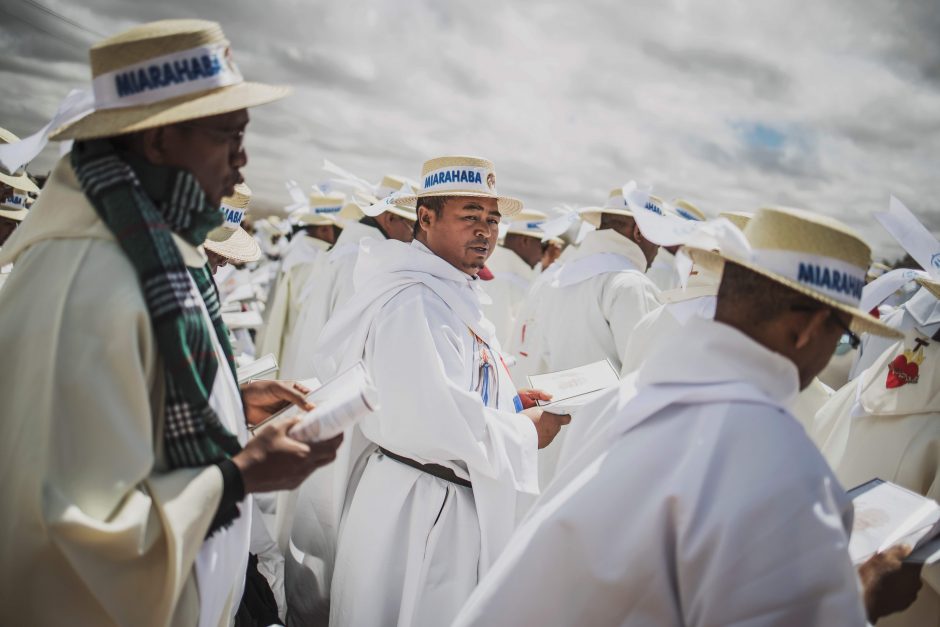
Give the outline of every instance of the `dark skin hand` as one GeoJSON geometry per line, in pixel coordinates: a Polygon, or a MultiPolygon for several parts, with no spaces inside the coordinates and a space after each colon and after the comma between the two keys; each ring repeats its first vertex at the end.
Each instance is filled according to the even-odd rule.
{"type": "Polygon", "coordinates": [[[922,564],[904,564],[903,559],[912,552],[910,546],[896,546],[882,553],[876,554],[860,566],[858,570],[863,587],[863,600],[869,621],[874,624],[882,617],[905,610],[916,600],[917,594],[922,586],[921,577],[922,564]]]}
{"type": "Polygon", "coordinates": [[[551,401],[552,395],[540,390],[527,388],[517,389],[517,391],[524,409],[526,409],[537,406],[537,401],[551,401]]]}
{"type": "Polygon", "coordinates": [[[562,426],[569,424],[571,420],[571,415],[560,415],[545,411],[538,406],[523,410],[521,413],[529,418],[533,423],[536,429],[538,437],[538,448],[542,449],[548,446],[560,432],[562,426]]]}
{"type": "MultiPolygon", "coordinates": [[[[322,442],[306,443],[291,438],[288,434],[289,429],[300,420],[300,417],[273,422],[256,431],[241,452],[231,459],[241,472],[246,493],[294,489],[313,471],[332,462],[343,439],[342,435],[322,442]]],[[[258,424],[292,403],[306,412],[315,408],[305,400],[310,390],[299,383],[279,381],[254,381],[241,386],[246,418],[249,424],[258,424]]]]}

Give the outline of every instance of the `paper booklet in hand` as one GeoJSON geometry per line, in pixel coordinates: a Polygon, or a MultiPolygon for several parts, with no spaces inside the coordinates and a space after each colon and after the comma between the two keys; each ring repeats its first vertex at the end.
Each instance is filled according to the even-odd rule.
{"type": "Polygon", "coordinates": [[[263,379],[276,373],[279,367],[276,359],[274,355],[269,353],[252,362],[237,368],[237,376],[238,384],[240,385],[252,379],[263,379]]]}
{"type": "Polygon", "coordinates": [[[905,544],[913,547],[912,553],[906,558],[905,562],[931,564],[940,561],[940,505],[935,501],[915,493],[895,484],[876,478],[848,491],[848,495],[852,498],[855,512],[852,532],[849,545],[850,556],[855,565],[861,564],[876,553],[884,551],[894,546],[905,544]]]}
{"type": "Polygon", "coordinates": [[[620,380],[618,373],[607,359],[574,368],[550,373],[528,376],[529,384],[531,388],[543,391],[553,395],[550,403],[538,402],[552,413],[566,414],[595,399],[606,390],[619,384],[620,380]]]}
{"type": "Polygon", "coordinates": [[[267,424],[289,419],[301,415],[301,421],[293,426],[288,433],[291,438],[306,442],[314,442],[330,439],[340,434],[366,416],[379,408],[377,390],[373,385],[362,363],[358,363],[315,389],[307,395],[306,400],[316,406],[312,411],[306,412],[293,405],[279,412],[255,427],[254,431],[267,424]]]}

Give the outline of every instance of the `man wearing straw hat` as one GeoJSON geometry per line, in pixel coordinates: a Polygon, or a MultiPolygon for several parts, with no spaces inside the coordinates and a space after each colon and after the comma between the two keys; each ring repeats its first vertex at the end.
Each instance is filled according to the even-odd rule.
{"type": "Polygon", "coordinates": [[[493,279],[487,282],[484,289],[492,302],[483,306],[486,317],[494,324],[500,344],[505,347],[514,327],[516,318],[520,311],[536,275],[535,267],[542,259],[542,238],[544,234],[540,227],[547,217],[543,212],[524,209],[509,224],[502,244],[496,247],[486,265],[493,275],[493,279]]]}
{"type": "Polygon", "coordinates": [[[348,300],[354,292],[353,272],[358,256],[360,243],[368,239],[391,239],[407,243],[412,240],[415,217],[413,209],[396,204],[391,199],[406,183],[402,177],[387,175],[379,185],[380,192],[390,194],[381,199],[371,198],[375,202],[363,212],[354,202],[344,208],[343,230],[334,247],[320,260],[312,271],[301,293],[302,308],[294,331],[284,338],[284,355],[283,372],[292,377],[301,378],[312,376],[313,364],[310,358],[310,350],[316,343],[322,330],[337,308],[348,300]]]}
{"type": "Polygon", "coordinates": [[[341,234],[341,224],[338,219],[345,205],[346,197],[343,193],[315,194],[310,195],[306,206],[291,213],[289,219],[294,231],[292,237],[283,254],[274,289],[265,313],[265,325],[258,337],[258,355],[273,354],[283,368],[286,339],[291,336],[304,304],[303,291],[316,266],[316,261],[334,245],[341,234]]]}
{"type": "MultiPolygon", "coordinates": [[[[676,266],[676,253],[679,246],[661,246],[646,275],[657,287],[661,291],[671,290],[679,287],[679,278],[676,266]]],[[[693,204],[683,199],[677,199],[672,206],[665,203],[659,203],[667,212],[692,222],[700,222],[706,220],[704,213],[693,204]]]]}
{"type": "MultiPolygon", "coordinates": [[[[314,356],[321,379],[363,360],[383,400],[374,420],[367,418],[339,454],[336,472],[351,476],[360,460],[367,462],[357,485],[340,482],[333,494],[341,510],[348,508],[341,526],[332,586],[330,619],[332,625],[447,625],[506,543],[515,523],[515,511],[518,494],[537,492],[536,449],[549,443],[567,419],[533,408],[520,413],[521,401],[500,354],[493,327],[482,314],[477,276],[496,244],[500,220],[519,213],[520,201],[497,194],[495,168],[488,159],[457,156],[432,159],[424,163],[421,193],[396,199],[397,204],[417,207],[417,237],[412,243],[372,240],[363,243],[355,271],[356,293],[334,316],[323,331],[314,356]]],[[[323,523],[335,530],[338,520],[323,523]]]]}
{"type": "Polygon", "coordinates": [[[230,46],[217,23],[197,20],[169,20],[137,26],[91,47],[95,111],[56,130],[53,138],[76,140],[70,155],[59,161],[30,217],[3,248],[0,263],[17,262],[0,301],[0,352],[18,368],[0,381],[5,414],[0,426],[4,478],[0,485],[0,622],[51,625],[224,625],[232,623],[247,572],[250,493],[289,488],[332,459],[339,441],[309,446],[286,436],[287,425],[270,427],[246,441],[246,420],[257,421],[291,401],[308,409],[301,392],[279,382],[260,382],[239,388],[216,292],[201,247],[207,233],[221,223],[220,201],[239,183],[246,156],[242,144],[248,107],[279,99],[287,90],[243,81],[231,58],[230,46]]]}
{"type": "MultiPolygon", "coordinates": [[[[26,194],[22,191],[8,188],[0,202],[0,251],[5,243],[28,214],[26,194]]],[[[8,263],[0,266],[0,290],[13,269],[13,263],[8,263]]]]}
{"type": "Polygon", "coordinates": [[[541,336],[539,341],[538,372],[550,372],[579,366],[606,358],[619,372],[624,358],[623,352],[632,329],[642,316],[658,306],[657,289],[644,274],[660,248],[644,237],[634,218],[636,211],[663,211],[654,199],[636,201],[624,196],[622,188],[611,191],[606,207],[581,210],[582,219],[598,228],[587,234],[579,247],[547,287],[537,327],[541,336]]]}
{"type": "Polygon", "coordinates": [[[846,328],[890,335],[895,333],[857,308],[870,256],[869,246],[839,222],[799,210],[761,209],[748,224],[745,239],[727,230],[728,240],[703,239],[689,246],[694,263],[722,273],[714,321],[692,319],[639,369],[635,391],[624,389],[602,411],[612,413],[608,427],[562,470],[565,480],[551,484],[456,620],[455,625],[732,625],[863,625],[899,608],[912,601],[911,588],[894,589],[904,548],[877,555],[862,567],[865,596],[847,550],[852,520],[852,503],[786,406],[822,369],[846,328]]]}
{"type": "Polygon", "coordinates": [[[244,219],[251,196],[251,190],[245,183],[239,183],[235,187],[232,195],[222,199],[221,209],[224,219],[223,224],[210,231],[207,235],[204,245],[209,264],[213,274],[220,268],[230,263],[243,264],[258,261],[261,256],[261,249],[256,240],[242,228],[241,224],[244,219]]]}

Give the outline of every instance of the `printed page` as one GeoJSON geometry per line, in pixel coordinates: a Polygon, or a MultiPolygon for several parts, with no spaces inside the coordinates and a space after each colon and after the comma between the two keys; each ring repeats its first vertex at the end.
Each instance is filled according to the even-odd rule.
{"type": "Polygon", "coordinates": [[[551,403],[539,402],[549,411],[565,413],[594,399],[604,390],[617,385],[620,381],[618,373],[606,359],[575,368],[539,375],[528,376],[530,388],[546,391],[553,396],[551,403]]]}
{"type": "Polygon", "coordinates": [[[860,564],[876,553],[900,544],[908,544],[914,547],[931,539],[937,532],[936,526],[940,520],[940,506],[935,502],[892,483],[877,479],[849,491],[855,508],[855,514],[849,549],[853,563],[860,564]]]}

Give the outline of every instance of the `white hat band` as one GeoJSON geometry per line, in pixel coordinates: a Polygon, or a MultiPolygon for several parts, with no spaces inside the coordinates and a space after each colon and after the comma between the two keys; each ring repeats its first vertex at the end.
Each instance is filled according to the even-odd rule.
{"type": "Polygon", "coordinates": [[[93,79],[94,105],[96,110],[128,107],[151,104],[193,93],[243,83],[242,75],[232,60],[229,45],[223,42],[215,44],[193,48],[149,59],[141,63],[99,75],[93,79]]]}
{"type": "Polygon", "coordinates": [[[432,171],[426,174],[424,179],[422,193],[450,191],[470,191],[492,195],[496,195],[495,178],[491,187],[488,180],[490,173],[489,168],[464,165],[458,165],[451,167],[447,167],[432,171]]]}
{"type": "Polygon", "coordinates": [[[14,209],[26,209],[26,195],[24,194],[14,193],[3,201],[1,206],[14,209]]]}
{"type": "Polygon", "coordinates": [[[221,226],[224,228],[231,230],[235,230],[241,223],[244,218],[246,211],[223,203],[221,209],[225,218],[225,222],[221,226]]]}
{"type": "Polygon", "coordinates": [[[774,249],[754,249],[751,254],[752,263],[805,286],[841,303],[858,308],[866,282],[866,270],[843,260],[804,252],[774,249]]]}

